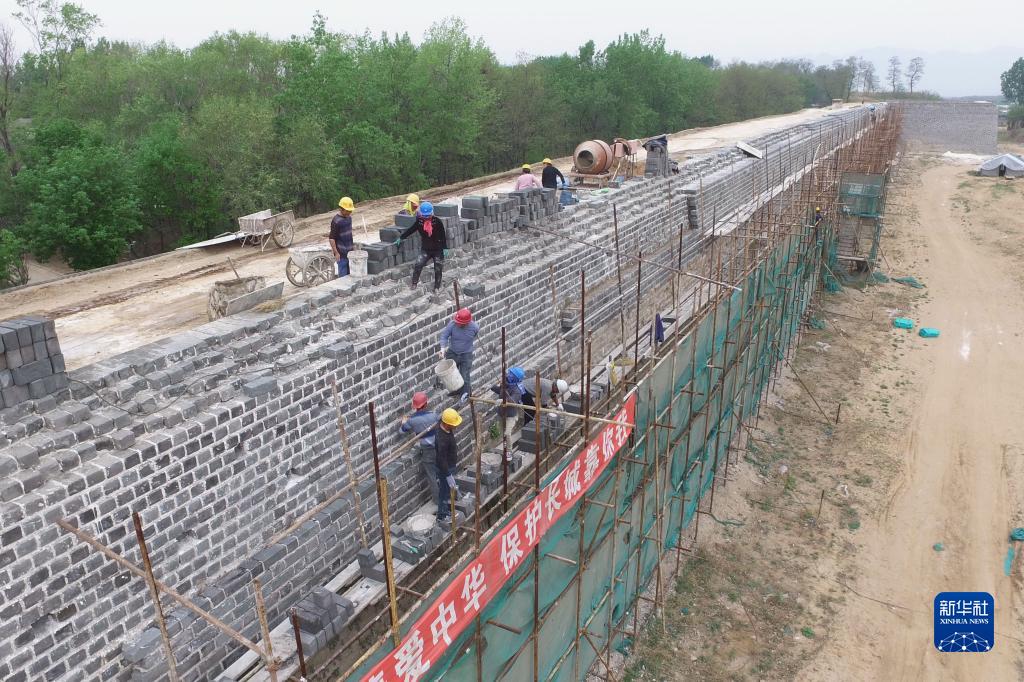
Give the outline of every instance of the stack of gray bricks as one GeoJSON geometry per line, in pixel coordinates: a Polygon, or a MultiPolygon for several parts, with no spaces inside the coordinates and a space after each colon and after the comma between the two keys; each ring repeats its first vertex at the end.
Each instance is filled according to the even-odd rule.
{"type": "MultiPolygon", "coordinates": [[[[162,654],[145,585],[54,525],[62,517],[135,563],[140,563],[130,513],[141,513],[157,576],[251,639],[260,638],[250,582],[260,577],[271,622],[275,622],[355,558],[359,546],[354,499],[347,494],[298,525],[295,521],[347,486],[331,384],[337,385],[370,543],[379,539],[367,405],[374,401],[380,452],[389,454],[407,439],[397,429],[414,390],[427,390],[434,410],[449,406],[434,376],[439,333],[455,311],[453,300],[412,295],[393,269],[356,280],[340,278],[295,296],[278,311],[231,316],[71,372],[72,389],[1,411],[0,478],[0,679],[163,680],[162,654]]],[[[450,267],[462,285],[462,299],[481,326],[473,371],[474,385],[484,392],[501,374],[501,328],[506,328],[508,361],[549,374],[556,328],[537,319],[556,320],[550,281],[560,302],[577,298],[581,271],[597,291],[586,316],[596,345],[619,336],[615,287],[616,261],[566,239],[534,230],[514,230],[520,202],[502,199],[464,202],[458,216],[439,216],[446,220],[478,220],[469,233],[493,226],[501,229],[475,241],[469,258],[457,248],[450,267]]],[[[719,170],[737,167],[737,157],[719,153],[683,164],[681,175],[627,183],[608,195],[618,208],[620,249],[655,254],[677,238],[679,224],[691,213],[683,191],[719,170]]],[[[236,643],[203,620],[171,608],[172,643],[183,679],[214,679],[242,654],[236,643]]],[[[384,463],[393,523],[398,524],[430,498],[414,448],[384,463]]],[[[549,231],[585,240],[610,239],[612,204],[604,199],[568,207],[537,220],[549,231]]],[[[739,191],[721,176],[720,211],[735,211],[748,197],[753,174],[743,176],[739,191]]],[[[824,158],[862,122],[851,115],[826,125],[849,133],[822,136],[817,158],[824,158]]],[[[644,267],[641,292],[664,292],[669,274],[644,267]]],[[[709,230],[713,208],[696,193],[697,222],[709,230]]],[[[464,464],[472,457],[470,428],[457,433],[464,464]]],[[[571,323],[562,348],[579,348],[579,327],[571,323]]],[[[398,263],[398,249],[374,262],[398,263]]],[[[625,294],[625,305],[632,309],[636,293],[625,294]]],[[[793,138],[812,134],[798,125],[793,138]]]]}
{"type": "Polygon", "coordinates": [[[64,360],[52,321],[35,317],[27,317],[0,322],[0,409],[13,408],[29,400],[39,399],[56,394],[69,388],[64,360]]]}

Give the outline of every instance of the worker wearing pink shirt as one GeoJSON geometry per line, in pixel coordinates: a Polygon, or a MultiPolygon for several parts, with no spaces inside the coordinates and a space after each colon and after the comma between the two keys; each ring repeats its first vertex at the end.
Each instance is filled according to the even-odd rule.
{"type": "Polygon", "coordinates": [[[523,164],[521,174],[517,179],[515,185],[515,191],[520,191],[534,187],[541,188],[542,186],[541,182],[531,173],[531,168],[529,164],[523,164]]]}

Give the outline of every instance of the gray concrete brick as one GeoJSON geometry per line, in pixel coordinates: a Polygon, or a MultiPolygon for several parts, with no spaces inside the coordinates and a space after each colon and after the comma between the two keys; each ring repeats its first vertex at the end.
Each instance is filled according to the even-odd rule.
{"type": "Polygon", "coordinates": [[[16,368],[12,372],[15,385],[24,386],[36,380],[52,374],[53,369],[49,359],[43,359],[34,361],[16,368]]]}
{"type": "Polygon", "coordinates": [[[278,391],[278,381],[272,377],[265,377],[248,382],[243,385],[243,391],[247,396],[254,397],[278,391]]]}

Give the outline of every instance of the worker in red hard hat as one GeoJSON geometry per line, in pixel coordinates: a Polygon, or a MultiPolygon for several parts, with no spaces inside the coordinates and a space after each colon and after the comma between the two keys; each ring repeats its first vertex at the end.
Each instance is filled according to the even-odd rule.
{"type": "Polygon", "coordinates": [[[465,402],[472,393],[471,382],[471,372],[473,357],[474,344],[480,330],[479,326],[472,318],[470,308],[461,308],[455,314],[452,319],[444,328],[440,337],[440,356],[454,361],[463,380],[463,386],[456,391],[451,392],[451,396],[461,394],[461,401],[465,402]]]}
{"type": "Polygon", "coordinates": [[[440,504],[438,496],[439,488],[437,477],[436,448],[436,427],[440,420],[440,414],[429,409],[428,405],[429,399],[425,392],[415,392],[412,397],[412,412],[402,416],[399,426],[399,433],[404,434],[415,433],[419,438],[418,448],[421,468],[426,478],[428,487],[434,501],[440,504]]]}

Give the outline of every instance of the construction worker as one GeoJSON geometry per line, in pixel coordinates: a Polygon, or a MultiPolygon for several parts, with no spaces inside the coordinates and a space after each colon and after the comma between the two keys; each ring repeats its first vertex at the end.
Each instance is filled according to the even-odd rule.
{"type": "Polygon", "coordinates": [[[439,504],[435,440],[437,425],[442,415],[428,409],[428,395],[423,392],[415,392],[412,397],[412,404],[413,412],[403,416],[399,425],[399,432],[403,434],[413,433],[419,436],[419,449],[421,469],[426,477],[433,500],[439,504]]]}
{"type": "Polygon", "coordinates": [[[824,217],[820,206],[815,206],[814,223],[815,228],[820,224],[824,217]]]}
{"type": "Polygon", "coordinates": [[[566,184],[566,181],[559,169],[554,166],[548,157],[543,160],[544,167],[542,173],[542,186],[545,188],[556,189],[566,184]]]}
{"type": "Polygon", "coordinates": [[[423,269],[427,262],[432,260],[434,269],[434,292],[440,290],[443,272],[443,262],[448,253],[446,234],[444,226],[441,220],[433,216],[433,205],[429,202],[423,202],[419,207],[416,222],[410,227],[406,229],[394,243],[397,246],[406,238],[418,231],[421,237],[421,253],[414,266],[413,275],[410,289],[415,290],[418,284],[423,269]]]}
{"type": "Polygon", "coordinates": [[[472,393],[471,378],[474,344],[480,330],[479,325],[473,320],[470,308],[460,308],[443,329],[440,336],[440,357],[454,360],[463,380],[463,385],[458,391],[451,394],[461,393],[461,401],[465,402],[472,393]]]}
{"type": "Polygon", "coordinates": [[[420,204],[420,200],[417,194],[411,192],[406,198],[403,208],[399,213],[401,215],[417,215],[420,204]]]}
{"type": "MultiPolygon", "coordinates": [[[[540,407],[565,410],[564,401],[571,395],[568,384],[565,380],[560,379],[552,380],[541,378],[541,382],[540,407]]],[[[523,398],[524,410],[524,423],[528,423],[533,419],[535,411],[529,408],[536,406],[536,396],[534,396],[535,384],[532,380],[523,383],[524,393],[523,398]]]]}
{"type": "Polygon", "coordinates": [[[517,179],[515,185],[515,191],[521,191],[533,187],[540,188],[541,184],[536,177],[532,175],[530,164],[522,164],[522,173],[517,179]]]}
{"type": "Polygon", "coordinates": [[[525,391],[522,383],[525,376],[524,370],[519,367],[512,367],[507,370],[504,383],[504,394],[501,386],[492,386],[491,390],[499,395],[502,405],[498,407],[498,412],[503,421],[503,439],[509,459],[511,455],[511,435],[514,431],[519,414],[522,410],[523,399],[525,391]]]}
{"type": "Polygon", "coordinates": [[[436,435],[436,472],[439,490],[437,519],[441,521],[449,519],[452,493],[457,499],[458,491],[454,476],[457,470],[457,444],[455,438],[454,431],[462,422],[462,417],[456,409],[448,408],[443,411],[436,435]]]}
{"type": "Polygon", "coordinates": [[[338,277],[349,275],[349,268],[347,255],[353,248],[353,233],[351,216],[354,211],[354,203],[352,199],[346,196],[339,201],[339,212],[332,219],[329,236],[329,240],[336,263],[338,277]]]}

